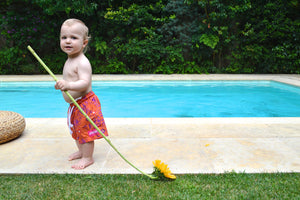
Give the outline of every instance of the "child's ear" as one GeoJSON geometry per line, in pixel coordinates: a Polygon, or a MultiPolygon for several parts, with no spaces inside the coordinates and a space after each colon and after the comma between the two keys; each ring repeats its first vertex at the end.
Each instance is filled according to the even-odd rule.
{"type": "Polygon", "coordinates": [[[86,47],[88,44],[88,40],[87,39],[83,41],[83,47],[86,47]]]}

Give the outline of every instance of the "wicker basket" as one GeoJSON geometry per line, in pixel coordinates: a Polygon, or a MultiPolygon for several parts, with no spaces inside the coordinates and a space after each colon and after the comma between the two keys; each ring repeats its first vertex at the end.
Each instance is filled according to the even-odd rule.
{"type": "Polygon", "coordinates": [[[23,116],[15,112],[7,111],[0,111],[0,144],[3,143],[7,142],[20,136],[24,130],[25,128],[25,120],[23,116]]]}

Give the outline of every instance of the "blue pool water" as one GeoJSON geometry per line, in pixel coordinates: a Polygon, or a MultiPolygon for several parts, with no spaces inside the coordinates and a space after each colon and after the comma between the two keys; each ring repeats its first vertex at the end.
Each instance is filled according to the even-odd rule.
{"type": "MultiPolygon", "coordinates": [[[[285,84],[272,81],[100,81],[93,81],[93,89],[101,101],[104,117],[207,117],[300,117],[300,88],[285,84]]],[[[54,89],[54,82],[0,82],[0,110],[7,110],[17,112],[28,118],[62,118],[66,117],[68,105],[63,99],[61,92],[54,89]]]]}

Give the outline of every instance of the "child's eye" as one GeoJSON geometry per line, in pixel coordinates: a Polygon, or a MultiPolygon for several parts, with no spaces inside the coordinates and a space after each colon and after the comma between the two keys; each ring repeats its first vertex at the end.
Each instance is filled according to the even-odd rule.
{"type": "Polygon", "coordinates": [[[66,39],[66,37],[64,36],[62,36],[61,39],[66,39]]]}
{"type": "Polygon", "coordinates": [[[70,38],[74,40],[78,38],[73,36],[70,38]]]}

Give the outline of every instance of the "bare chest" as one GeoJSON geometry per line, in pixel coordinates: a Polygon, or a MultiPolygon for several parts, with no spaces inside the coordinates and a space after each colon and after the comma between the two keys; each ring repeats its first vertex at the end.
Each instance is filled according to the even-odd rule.
{"type": "Polygon", "coordinates": [[[78,67],[76,65],[72,65],[72,64],[66,62],[63,70],[63,79],[69,81],[74,81],[78,80],[78,67]]]}

